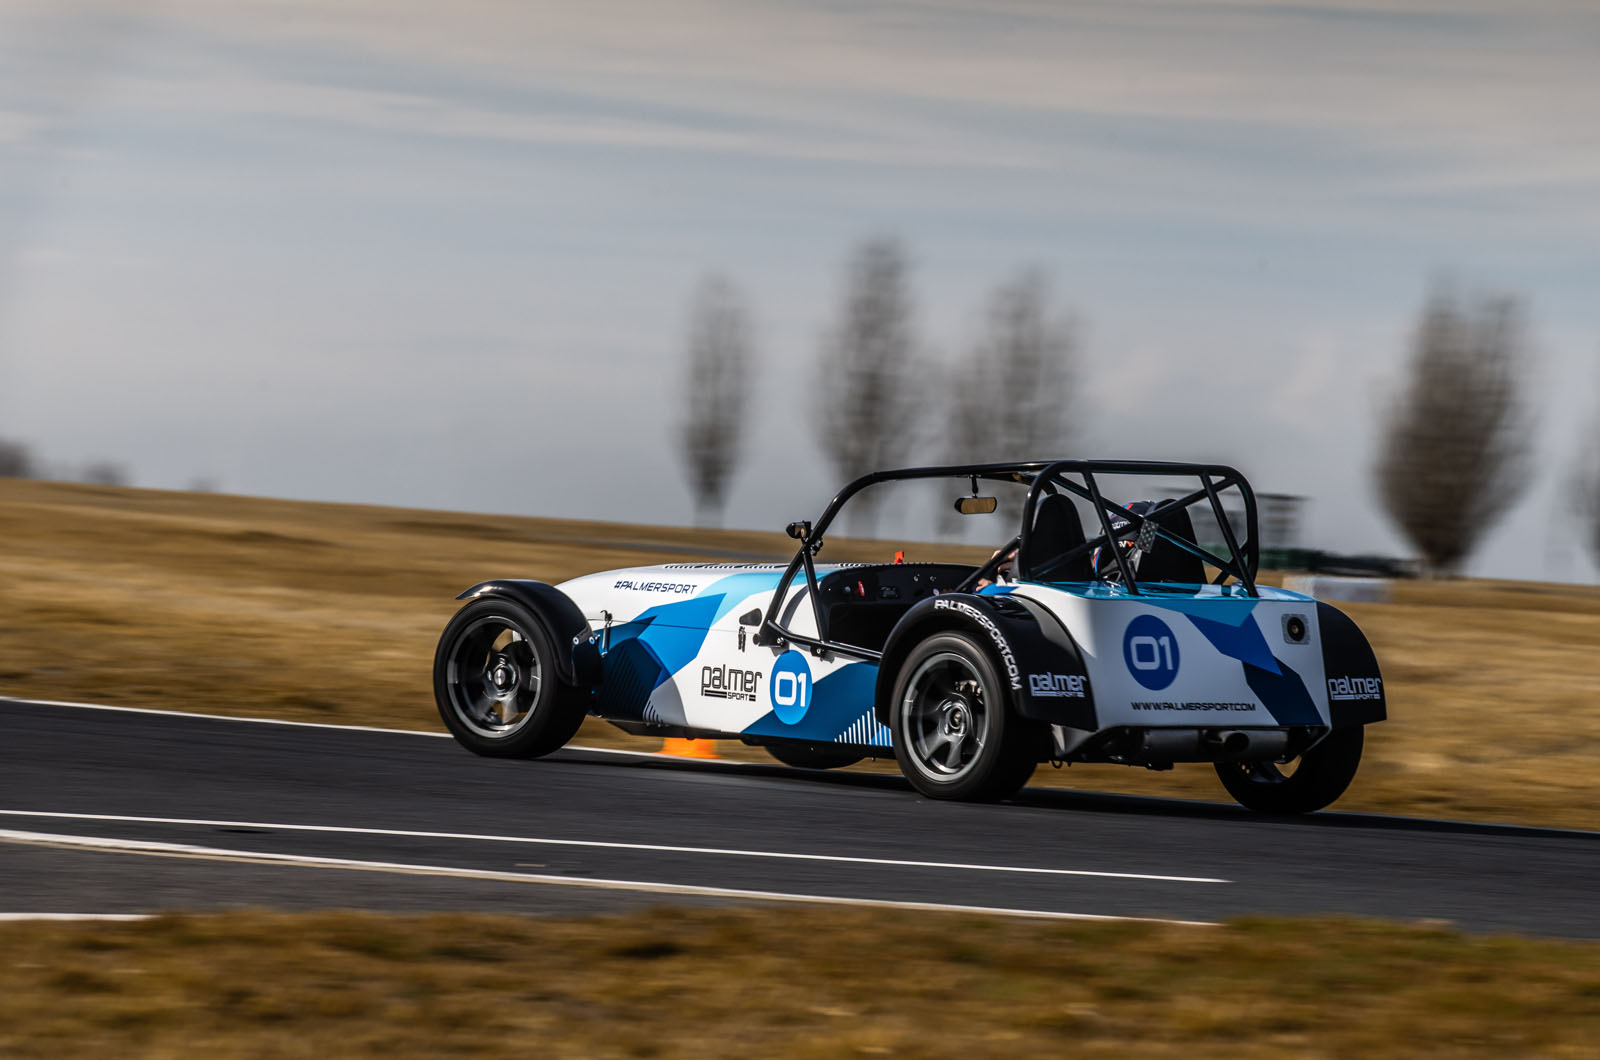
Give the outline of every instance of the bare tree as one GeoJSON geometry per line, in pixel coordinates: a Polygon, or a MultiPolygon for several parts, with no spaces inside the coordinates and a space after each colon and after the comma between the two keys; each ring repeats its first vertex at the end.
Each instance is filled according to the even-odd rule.
{"type": "Polygon", "coordinates": [[[726,502],[727,485],[737,461],[744,427],[749,383],[750,341],[748,315],[742,295],[731,283],[716,275],[703,280],[692,301],[687,349],[686,416],[678,435],[695,502],[697,522],[704,526],[710,518],[720,523],[726,502]]]}
{"type": "MultiPolygon", "coordinates": [[[[1072,320],[1053,310],[1048,282],[1041,271],[1028,268],[995,290],[990,299],[985,330],[964,361],[953,369],[946,457],[953,462],[1031,459],[1064,456],[1073,433],[1071,423],[1074,385],[1078,377],[1078,355],[1072,320]]],[[[1007,516],[1014,519],[1019,513],[1011,510],[1007,516]]]]}
{"type": "MultiPolygon", "coordinates": [[[[905,253],[896,239],[878,238],[861,243],[849,261],[840,318],[824,338],[815,382],[816,414],[814,421],[822,451],[844,481],[902,462],[916,443],[915,430],[924,408],[923,362],[915,346],[905,253]]],[[[853,502],[850,510],[860,532],[871,533],[880,498],[869,490],[853,502]]]]}
{"type": "Polygon", "coordinates": [[[1521,309],[1516,299],[1503,295],[1478,297],[1465,306],[1446,288],[1431,293],[1421,315],[1405,387],[1393,403],[1382,426],[1374,472],[1377,493],[1386,512],[1419,552],[1430,575],[1455,573],[1493,523],[1513,506],[1526,488],[1531,427],[1525,397],[1528,362],[1521,309]]]}
{"type": "Polygon", "coordinates": [[[0,478],[31,478],[37,476],[38,470],[31,452],[25,444],[0,438],[0,478]]]}

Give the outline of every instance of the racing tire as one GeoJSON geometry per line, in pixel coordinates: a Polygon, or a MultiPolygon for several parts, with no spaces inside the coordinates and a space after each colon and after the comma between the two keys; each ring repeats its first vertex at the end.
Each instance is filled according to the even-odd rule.
{"type": "Polygon", "coordinates": [[[1236,801],[1250,810],[1262,813],[1288,815],[1310,813],[1330,805],[1345,792],[1357,772],[1364,743],[1363,726],[1334,729],[1320,742],[1301,755],[1293,772],[1286,775],[1275,762],[1244,762],[1216,763],[1215,768],[1225,788],[1236,801]]]}
{"type": "Polygon", "coordinates": [[[457,741],[476,754],[492,757],[531,758],[550,754],[568,742],[580,727],[587,712],[585,694],[560,682],[555,663],[555,648],[542,626],[525,607],[505,599],[490,597],[468,603],[449,621],[438,642],[433,669],[435,699],[441,718],[457,741]]]}
{"type": "Polygon", "coordinates": [[[824,743],[783,742],[766,745],[765,749],[774,759],[790,767],[813,769],[833,769],[852,765],[862,760],[864,756],[850,748],[824,743]]]}
{"type": "Polygon", "coordinates": [[[980,644],[962,633],[950,632],[929,637],[910,651],[895,680],[890,719],[895,755],[903,774],[918,792],[931,799],[981,801],[1008,798],[1024,786],[1038,764],[1043,728],[1013,713],[1008,689],[991,657],[980,644]]]}

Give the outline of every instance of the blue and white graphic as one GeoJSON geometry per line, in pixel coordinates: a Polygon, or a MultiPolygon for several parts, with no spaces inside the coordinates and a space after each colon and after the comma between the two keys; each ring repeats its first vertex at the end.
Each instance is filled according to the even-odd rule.
{"type": "Polygon", "coordinates": [[[1177,677],[1180,661],[1177,639],[1165,622],[1153,615],[1146,614],[1138,617],[1128,624],[1123,639],[1123,656],[1129,672],[1141,686],[1157,692],[1170,686],[1177,677]]]}
{"type": "Polygon", "coordinates": [[[769,695],[774,712],[780,721],[787,725],[797,725],[805,716],[811,704],[812,692],[811,672],[806,657],[798,651],[790,650],[778,657],[773,666],[769,682],[769,695]]]}

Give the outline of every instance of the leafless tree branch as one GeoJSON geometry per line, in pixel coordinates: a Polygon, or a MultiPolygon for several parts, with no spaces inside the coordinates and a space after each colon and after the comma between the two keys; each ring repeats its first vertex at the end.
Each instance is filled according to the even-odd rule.
{"type": "MultiPolygon", "coordinates": [[[[862,243],[849,262],[840,318],[824,339],[819,363],[815,423],[821,448],[842,480],[849,480],[871,471],[900,464],[913,449],[926,398],[925,367],[915,344],[905,253],[897,241],[881,237],[862,243]]],[[[851,510],[860,532],[870,533],[875,522],[876,499],[869,490],[853,502],[851,510]]]]}
{"type": "Polygon", "coordinates": [[[737,462],[745,423],[751,349],[748,313],[743,295],[727,280],[713,275],[703,281],[692,302],[687,346],[686,415],[679,432],[679,443],[695,502],[697,522],[721,521],[726,502],[726,489],[737,462]]]}
{"type": "MultiPolygon", "coordinates": [[[[1073,387],[1079,376],[1077,343],[1071,318],[1054,312],[1048,282],[1041,271],[1029,268],[997,288],[991,296],[984,333],[952,374],[945,456],[953,462],[1064,457],[1072,435],[1073,387]]],[[[1007,511],[1008,522],[1021,513],[1007,511]]]]}
{"type": "Polygon", "coordinates": [[[1525,396],[1528,364],[1520,305],[1510,296],[1484,296],[1464,306],[1449,290],[1432,292],[1421,314],[1406,383],[1384,421],[1373,477],[1383,508],[1420,554],[1429,573],[1455,573],[1494,522],[1512,507],[1524,491],[1530,451],[1530,422],[1525,396]]]}

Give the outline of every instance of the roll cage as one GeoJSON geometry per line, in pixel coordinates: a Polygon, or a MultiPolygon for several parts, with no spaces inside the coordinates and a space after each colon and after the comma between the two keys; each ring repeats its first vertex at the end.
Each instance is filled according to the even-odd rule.
{"type": "MultiPolygon", "coordinates": [[[[974,576],[997,564],[998,555],[1016,549],[1017,581],[1037,580],[1025,564],[1036,510],[1043,496],[1064,492],[1089,502],[1096,515],[1100,532],[1057,558],[1057,563],[1075,559],[1127,537],[1149,544],[1158,538],[1218,569],[1210,584],[1221,585],[1232,577],[1250,597],[1260,596],[1255,583],[1259,562],[1257,509],[1253,492],[1241,472],[1226,465],[1155,461],[1058,460],[930,466],[872,472],[849,483],[831,500],[815,523],[804,521],[789,523],[786,531],[801,544],[779,582],[759,629],[759,642],[782,645],[792,643],[808,647],[813,655],[836,653],[872,661],[881,659],[882,653],[866,647],[830,640],[820,598],[813,556],[821,549],[825,532],[848,501],[864,489],[884,482],[942,478],[969,479],[974,496],[980,480],[1025,484],[1029,487],[1019,533],[1000,548],[996,558],[974,570],[974,576]],[[1198,479],[1199,488],[1139,514],[1103,496],[1096,475],[1118,475],[1198,479]],[[1226,559],[1161,523],[1161,518],[1205,500],[1218,525],[1229,555],[1226,559]],[[803,569],[819,636],[814,638],[793,632],[778,619],[793,580],[803,569]],[[1239,541],[1223,508],[1220,493],[1237,487],[1244,504],[1245,538],[1239,541]]],[[[1123,547],[1108,547],[1120,577],[1120,588],[1131,596],[1143,595],[1132,562],[1123,547]]]]}

